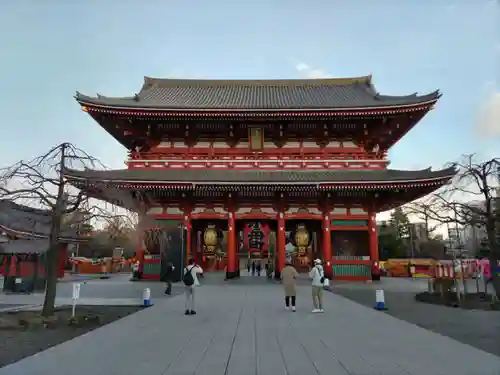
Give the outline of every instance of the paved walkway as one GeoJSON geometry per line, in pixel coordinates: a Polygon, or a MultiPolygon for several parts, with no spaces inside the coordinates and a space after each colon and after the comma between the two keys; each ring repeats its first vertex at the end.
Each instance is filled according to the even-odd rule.
{"type": "Polygon", "coordinates": [[[198,316],[183,316],[183,297],[157,300],[155,306],[123,319],[0,370],[0,375],[70,374],[77,375],[126,375],[130,374],[165,375],[195,374],[200,375],[256,375],[296,374],[361,375],[429,374],[454,375],[500,375],[500,358],[355,303],[340,296],[329,293],[325,294],[326,313],[320,315],[310,313],[310,291],[308,287],[299,287],[299,307],[296,313],[283,311],[281,286],[272,285],[205,285],[196,292],[198,316]]]}
{"type": "MultiPolygon", "coordinates": [[[[142,303],[142,299],[138,298],[134,299],[130,298],[82,298],[78,300],[77,306],[86,306],[140,306],[142,303]]],[[[23,310],[40,310],[41,306],[43,306],[43,296],[38,298],[22,299],[24,298],[12,299],[9,304],[0,304],[0,312],[23,310]],[[18,301],[18,303],[14,305],[13,301],[18,301]]],[[[56,298],[55,305],[58,306],[68,306],[72,305],[73,301],[71,298],[56,298]]],[[[24,297],[22,296],[14,296],[17,297],[24,297]]]]}

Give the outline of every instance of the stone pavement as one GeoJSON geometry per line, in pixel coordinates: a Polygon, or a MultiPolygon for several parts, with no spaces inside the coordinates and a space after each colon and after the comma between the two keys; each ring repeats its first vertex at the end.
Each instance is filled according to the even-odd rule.
{"type": "Polygon", "coordinates": [[[493,354],[500,356],[500,311],[471,310],[423,303],[415,301],[415,293],[428,290],[426,280],[395,278],[384,278],[379,282],[370,284],[350,283],[351,284],[337,282],[332,284],[333,292],[363,305],[373,307],[375,289],[385,289],[385,303],[389,308],[386,314],[456,340],[493,354]]]}
{"type": "MultiPolygon", "coordinates": [[[[77,307],[79,306],[139,306],[143,303],[141,298],[131,299],[133,298],[114,298],[110,299],[104,298],[82,298],[78,300],[77,307]]],[[[0,305],[0,312],[23,310],[40,310],[43,305],[43,296],[39,295],[35,295],[30,298],[31,302],[27,302],[26,296],[11,296],[14,297],[22,297],[18,299],[12,299],[11,302],[18,300],[19,304],[10,304],[0,305]]],[[[56,298],[55,307],[63,306],[70,306],[73,302],[71,298],[56,298]]]]}
{"type": "MultiPolygon", "coordinates": [[[[124,274],[115,274],[109,279],[92,279],[72,280],[81,284],[81,288],[79,305],[138,305],[142,300],[143,288],[149,288],[153,298],[164,297],[164,283],[147,281],[135,282],[130,282],[130,275],[124,274]]],[[[12,305],[39,305],[43,303],[44,297],[43,293],[36,293],[27,295],[19,294],[5,294],[0,291],[0,309],[12,305]]],[[[57,292],[56,305],[62,305],[71,304],[72,290],[72,286],[73,282],[63,282],[57,284],[57,292]]],[[[183,292],[183,285],[173,285],[173,295],[183,292]]]]}
{"type": "Polygon", "coordinates": [[[382,374],[500,375],[500,358],[363,306],[335,294],[325,293],[325,314],[311,314],[310,309],[310,288],[305,286],[299,286],[299,304],[297,313],[283,311],[282,290],[279,285],[227,285],[205,285],[197,290],[196,300],[198,312],[197,316],[183,316],[184,298],[156,299],[155,306],[108,325],[14,364],[0,369],[0,375],[70,374],[77,375],[126,375],[130,374],[165,375],[195,374],[200,375],[256,375],[296,374],[361,375],[382,374]]]}

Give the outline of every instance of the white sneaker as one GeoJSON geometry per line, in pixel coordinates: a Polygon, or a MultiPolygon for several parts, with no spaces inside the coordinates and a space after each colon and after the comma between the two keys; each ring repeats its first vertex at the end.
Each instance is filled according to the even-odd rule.
{"type": "Polygon", "coordinates": [[[324,313],[324,310],[323,309],[319,309],[320,314],[321,313],[324,313]]]}
{"type": "Polygon", "coordinates": [[[296,307],[294,305],[292,308],[293,313],[294,312],[296,311],[296,307]]]}
{"type": "Polygon", "coordinates": [[[287,306],[285,306],[285,310],[289,311],[290,308],[287,306]]]}
{"type": "Polygon", "coordinates": [[[313,308],[312,313],[318,313],[321,311],[318,309],[314,309],[313,308]]]}

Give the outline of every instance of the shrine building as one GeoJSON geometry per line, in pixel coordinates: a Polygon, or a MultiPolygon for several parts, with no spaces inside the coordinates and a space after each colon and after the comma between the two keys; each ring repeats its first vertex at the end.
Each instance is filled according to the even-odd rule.
{"type": "Polygon", "coordinates": [[[154,219],[156,228],[163,228],[168,235],[165,244],[156,246],[145,241],[140,268],[144,278],[158,279],[163,259],[170,259],[181,268],[188,257],[192,257],[206,269],[225,269],[227,279],[235,278],[248,262],[264,263],[278,277],[287,260],[306,271],[314,258],[322,258],[332,278],[365,280],[378,277],[379,251],[375,217],[378,212],[389,210],[428,194],[449,181],[457,173],[453,168],[438,170],[398,170],[388,168],[387,151],[434,107],[440,96],[438,91],[423,95],[389,96],[378,93],[369,76],[354,78],[278,80],[215,80],[146,78],[140,91],[133,96],[120,98],[100,96],[92,97],[77,93],[76,98],[82,109],[128,150],[127,168],[119,170],[65,170],[65,177],[74,185],[104,199],[112,200],[102,187],[113,187],[146,205],[145,214],[154,219]]]}

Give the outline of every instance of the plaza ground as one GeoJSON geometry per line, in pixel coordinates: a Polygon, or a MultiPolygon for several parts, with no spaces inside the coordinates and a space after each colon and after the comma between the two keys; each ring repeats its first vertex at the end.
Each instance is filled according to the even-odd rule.
{"type": "MultiPolygon", "coordinates": [[[[0,375],[68,374],[119,375],[144,373],[149,375],[188,374],[273,374],[350,374],[411,374],[500,375],[500,357],[485,352],[352,301],[334,293],[325,293],[325,314],[311,314],[310,288],[302,283],[299,287],[298,309],[296,313],[284,311],[281,286],[273,283],[267,284],[264,279],[225,283],[208,278],[196,297],[198,314],[194,316],[183,316],[184,302],[182,296],[167,299],[160,297],[156,298],[154,307],[142,311],[14,364],[0,369],[0,375]]],[[[99,288],[100,283],[96,282],[92,287],[99,288]]]]}
{"type": "MultiPolygon", "coordinates": [[[[389,309],[386,313],[397,318],[459,341],[496,355],[500,357],[500,311],[468,310],[428,304],[415,301],[415,293],[427,290],[427,280],[417,279],[385,278],[381,284],[333,283],[332,287],[333,292],[368,307],[373,307],[375,289],[383,286],[385,293],[386,303],[389,309]]],[[[469,291],[475,292],[475,281],[470,281],[469,291]]]]}

